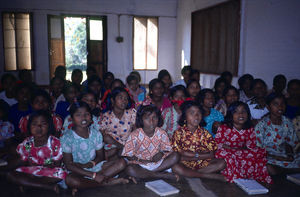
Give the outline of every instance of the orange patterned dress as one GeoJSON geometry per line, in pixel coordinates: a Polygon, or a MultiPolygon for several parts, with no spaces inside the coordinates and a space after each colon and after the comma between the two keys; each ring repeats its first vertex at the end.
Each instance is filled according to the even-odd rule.
{"type": "MultiPolygon", "coordinates": [[[[217,147],[216,143],[214,140],[212,136],[206,129],[199,127],[193,132],[190,132],[186,126],[182,126],[178,130],[174,132],[173,136],[172,141],[173,150],[177,152],[185,151],[198,152],[196,153],[216,151],[217,147]]],[[[182,164],[189,168],[194,169],[200,169],[204,167],[208,166],[211,159],[204,159],[206,160],[188,161],[181,161],[182,164]]]]}

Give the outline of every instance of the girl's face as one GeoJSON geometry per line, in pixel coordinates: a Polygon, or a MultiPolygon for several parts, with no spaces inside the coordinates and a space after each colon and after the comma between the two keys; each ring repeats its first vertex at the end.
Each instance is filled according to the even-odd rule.
{"type": "Polygon", "coordinates": [[[181,90],[177,90],[172,98],[172,100],[185,100],[186,97],[183,91],[181,90]]]}
{"type": "Polygon", "coordinates": [[[162,80],[164,82],[165,88],[169,88],[172,84],[171,78],[167,75],[163,77],[162,80]]]}
{"type": "Polygon", "coordinates": [[[128,94],[125,92],[121,92],[114,98],[116,99],[112,100],[113,107],[118,109],[125,110],[128,104],[128,94]]]}
{"type": "Polygon", "coordinates": [[[30,98],[30,90],[26,87],[27,88],[23,88],[18,92],[17,97],[17,101],[20,103],[25,104],[29,102],[30,98]]]}
{"type": "Polygon", "coordinates": [[[268,108],[270,112],[270,114],[271,114],[276,117],[280,117],[284,114],[286,107],[285,103],[283,98],[275,98],[270,104],[268,107],[268,108]]]}
{"type": "Polygon", "coordinates": [[[138,89],[139,85],[137,80],[131,80],[128,85],[129,89],[130,89],[134,91],[136,91],[138,89]]]}
{"type": "Polygon", "coordinates": [[[76,127],[80,127],[85,128],[89,126],[92,121],[90,112],[84,107],[79,107],[81,108],[78,108],[74,114],[73,113],[72,120],[73,122],[76,127]]]}
{"type": "Polygon", "coordinates": [[[73,103],[75,99],[78,95],[78,92],[76,88],[72,86],[68,89],[66,96],[66,98],[68,102],[73,103]]]}
{"type": "Polygon", "coordinates": [[[151,93],[152,91],[153,96],[160,97],[162,97],[164,92],[164,88],[162,83],[156,83],[153,87],[151,93]]]}
{"type": "Polygon", "coordinates": [[[265,97],[265,96],[267,92],[266,86],[262,83],[256,83],[256,84],[253,88],[253,92],[254,96],[258,98],[262,98],[265,97]]]}
{"type": "Polygon", "coordinates": [[[186,112],[186,118],[187,126],[190,126],[196,128],[194,127],[198,127],[202,119],[202,115],[200,109],[198,107],[194,106],[193,106],[189,108],[188,108],[186,112]]]}
{"type": "Polygon", "coordinates": [[[232,89],[230,89],[225,96],[225,102],[228,106],[234,102],[238,100],[238,95],[236,91],[232,89]]]}
{"type": "Polygon", "coordinates": [[[215,99],[213,94],[209,92],[207,94],[206,92],[203,102],[203,107],[210,108],[212,108],[214,105],[215,99]]]}
{"type": "Polygon", "coordinates": [[[143,122],[144,128],[143,126],[144,131],[154,131],[158,124],[158,122],[159,118],[157,116],[155,112],[151,112],[153,113],[147,113],[142,117],[143,121],[143,122]]]}
{"type": "Polygon", "coordinates": [[[62,80],[58,79],[57,79],[53,82],[52,87],[52,91],[57,95],[61,94],[63,89],[64,83],[62,80]]]}
{"type": "Polygon", "coordinates": [[[80,72],[77,73],[72,76],[72,82],[76,84],[81,84],[83,77],[82,73],[78,73],[80,72]]]}
{"type": "Polygon", "coordinates": [[[107,76],[104,80],[104,83],[105,87],[110,87],[111,86],[114,79],[112,75],[107,76]]]}
{"type": "Polygon", "coordinates": [[[240,105],[241,106],[238,106],[232,116],[233,116],[233,124],[236,125],[244,125],[248,119],[248,115],[246,110],[244,106],[240,105]]]}
{"type": "Polygon", "coordinates": [[[94,81],[89,85],[89,89],[96,95],[99,95],[101,90],[101,85],[98,81],[94,81]]]}
{"type": "Polygon", "coordinates": [[[122,84],[118,81],[114,81],[116,82],[112,83],[111,88],[111,90],[115,89],[117,87],[122,87],[122,84]]]}
{"type": "Polygon", "coordinates": [[[200,91],[200,85],[196,82],[194,82],[191,84],[190,85],[187,89],[187,90],[189,94],[192,98],[195,98],[200,91]]]}
{"type": "Polygon", "coordinates": [[[95,110],[96,104],[95,96],[92,94],[87,94],[83,96],[81,100],[86,103],[88,104],[92,111],[94,108],[95,110]]]}
{"type": "Polygon", "coordinates": [[[216,87],[216,91],[218,95],[222,95],[225,88],[225,84],[226,83],[222,82],[216,87]]]}
{"type": "Polygon", "coordinates": [[[247,92],[250,91],[251,84],[251,80],[250,79],[246,79],[242,85],[241,89],[247,92]]]}
{"type": "Polygon", "coordinates": [[[49,110],[50,105],[45,97],[41,96],[38,96],[33,100],[32,107],[34,110],[34,111],[43,110],[49,110]]]}
{"type": "Polygon", "coordinates": [[[49,124],[44,116],[38,116],[34,118],[31,123],[30,128],[31,133],[34,137],[35,138],[42,138],[48,135],[49,124]]]}
{"type": "Polygon", "coordinates": [[[300,96],[300,87],[297,83],[293,83],[288,87],[287,91],[290,97],[299,98],[300,96]]]}

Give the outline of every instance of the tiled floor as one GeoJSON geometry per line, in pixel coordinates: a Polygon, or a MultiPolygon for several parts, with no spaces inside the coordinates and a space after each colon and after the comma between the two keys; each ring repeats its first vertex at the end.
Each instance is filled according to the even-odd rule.
{"type": "MultiPolygon", "coordinates": [[[[180,190],[180,193],[172,196],[181,197],[195,197],[199,196],[208,197],[214,197],[218,196],[223,197],[239,197],[248,196],[245,192],[240,189],[234,184],[220,182],[211,180],[189,179],[182,179],[179,183],[166,181],[171,184],[180,190]]],[[[124,185],[111,186],[93,189],[79,191],[76,196],[93,197],[99,196],[104,197],[136,197],[153,197],[157,196],[156,194],[144,187],[144,182],[140,182],[136,185],[132,183],[124,185]]],[[[286,180],[285,177],[275,177],[273,185],[265,186],[270,190],[268,194],[264,195],[258,195],[256,196],[284,197],[282,196],[293,197],[300,197],[300,186],[286,180]]],[[[23,195],[19,192],[17,187],[7,182],[2,176],[0,179],[0,197],[21,196],[39,197],[58,196],[54,192],[41,190],[31,189],[27,189],[23,195]]],[[[60,196],[71,196],[71,192],[68,190],[62,190],[60,196]]]]}

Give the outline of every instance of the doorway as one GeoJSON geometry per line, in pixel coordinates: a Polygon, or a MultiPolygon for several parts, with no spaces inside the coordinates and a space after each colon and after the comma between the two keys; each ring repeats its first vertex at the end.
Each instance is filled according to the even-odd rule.
{"type": "Polygon", "coordinates": [[[50,77],[51,79],[54,75],[55,68],[60,65],[65,66],[67,71],[66,79],[71,80],[71,74],[74,69],[80,69],[83,73],[83,82],[86,78],[86,73],[85,73],[87,66],[93,66],[97,71],[97,75],[101,78],[107,70],[107,47],[106,24],[106,16],[79,16],[65,15],[57,16],[49,15],[48,18],[49,50],[50,77]]]}

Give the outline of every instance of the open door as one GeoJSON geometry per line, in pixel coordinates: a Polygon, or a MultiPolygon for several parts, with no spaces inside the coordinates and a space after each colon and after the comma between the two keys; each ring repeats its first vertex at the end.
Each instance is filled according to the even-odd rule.
{"type": "Polygon", "coordinates": [[[62,26],[62,20],[60,16],[48,15],[48,30],[49,50],[49,59],[50,75],[50,79],[54,76],[54,72],[56,68],[56,67],[60,65],[65,66],[65,57],[63,29],[62,26]]]}
{"type": "Polygon", "coordinates": [[[66,66],[67,72],[67,79],[71,77],[69,76],[74,68],[78,68],[82,70],[84,74],[87,66],[93,66],[97,71],[97,75],[102,78],[104,73],[107,71],[107,46],[106,23],[106,16],[84,16],[64,15],[58,16],[48,15],[49,50],[50,70],[50,77],[51,79],[54,75],[55,68],[60,65],[66,66]],[[74,31],[71,29],[74,28],[74,31]]]}

